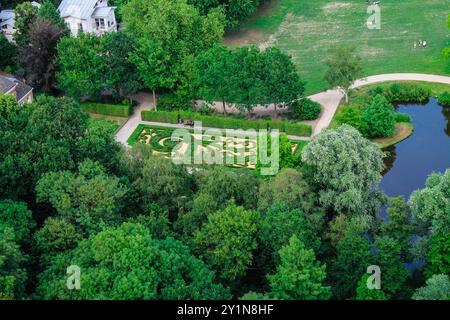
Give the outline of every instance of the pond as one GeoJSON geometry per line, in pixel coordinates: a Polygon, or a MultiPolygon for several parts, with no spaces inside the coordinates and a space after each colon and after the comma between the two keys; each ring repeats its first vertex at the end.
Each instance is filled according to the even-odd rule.
{"type": "Polygon", "coordinates": [[[403,196],[407,201],[411,193],[415,190],[423,188],[428,175],[433,172],[443,172],[450,167],[450,108],[444,108],[438,104],[436,99],[432,98],[425,104],[412,104],[398,105],[397,112],[409,114],[415,127],[413,134],[405,140],[393,146],[384,149],[385,152],[389,152],[390,156],[385,159],[386,168],[380,184],[380,189],[384,191],[388,196],[403,196]]]}

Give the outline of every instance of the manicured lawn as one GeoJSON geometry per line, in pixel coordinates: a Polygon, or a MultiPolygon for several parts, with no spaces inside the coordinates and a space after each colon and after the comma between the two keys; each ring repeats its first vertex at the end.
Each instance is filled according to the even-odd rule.
{"type": "Polygon", "coordinates": [[[102,114],[89,113],[90,117],[93,119],[101,119],[109,121],[113,123],[117,126],[117,130],[123,126],[126,122],[128,119],[129,118],[111,116],[101,115],[102,114]]]}
{"type": "Polygon", "coordinates": [[[368,17],[366,0],[346,0],[333,2],[328,0],[273,0],[255,15],[253,19],[243,26],[238,34],[228,36],[224,42],[230,45],[242,45],[248,43],[259,44],[268,40],[292,56],[302,77],[307,81],[307,93],[311,94],[327,89],[327,84],[323,79],[325,68],[323,63],[327,56],[327,48],[336,44],[355,46],[364,59],[365,75],[370,75],[399,72],[411,72],[441,74],[450,74],[450,63],[440,54],[448,41],[449,32],[446,26],[446,20],[450,5],[450,0],[381,0],[381,30],[369,30],[365,25],[368,17]],[[423,38],[429,43],[426,48],[413,49],[413,42],[423,38]]]}

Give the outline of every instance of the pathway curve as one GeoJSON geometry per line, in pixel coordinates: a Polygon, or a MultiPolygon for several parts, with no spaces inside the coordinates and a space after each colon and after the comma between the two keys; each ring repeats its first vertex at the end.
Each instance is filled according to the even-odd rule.
{"type": "MultiPolygon", "coordinates": [[[[344,95],[340,90],[335,89],[315,94],[308,98],[321,104],[322,108],[322,112],[318,120],[312,122],[313,126],[313,136],[319,134],[324,128],[328,127],[344,95]]],[[[139,106],[135,108],[134,113],[128,120],[125,125],[120,128],[115,137],[117,141],[126,145],[129,137],[134,131],[139,124],[148,124],[168,126],[170,125],[162,123],[145,122],[141,120],[141,111],[152,109],[155,107],[150,93],[141,92],[131,98],[138,102],[139,106]]],[[[443,76],[426,74],[404,73],[396,73],[392,74],[386,74],[367,77],[356,81],[352,87],[355,88],[370,84],[391,81],[423,81],[428,82],[441,83],[450,85],[450,76],[443,76]]],[[[254,109],[254,113],[263,114],[267,114],[273,111],[273,106],[264,107],[259,106],[254,109]]],[[[233,106],[228,106],[226,112],[239,112],[233,106]]],[[[217,110],[222,111],[222,104],[217,102],[213,104],[217,110]]],[[[291,137],[297,140],[300,137],[291,137]]],[[[300,138],[303,140],[308,140],[308,138],[300,138]]],[[[179,127],[178,125],[173,125],[179,127]]]]}

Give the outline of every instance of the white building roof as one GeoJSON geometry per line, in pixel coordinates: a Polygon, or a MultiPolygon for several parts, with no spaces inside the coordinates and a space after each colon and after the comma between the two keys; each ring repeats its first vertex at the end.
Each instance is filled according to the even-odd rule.
{"type": "Polygon", "coordinates": [[[91,17],[96,5],[97,0],[63,0],[59,6],[58,9],[60,13],[63,18],[69,16],[79,18],[84,20],[91,17]]]}
{"type": "Polygon", "coordinates": [[[1,11],[0,12],[0,20],[6,20],[13,19],[15,16],[14,10],[3,10],[1,11]]]}
{"type": "Polygon", "coordinates": [[[100,7],[96,8],[92,16],[93,17],[108,17],[111,11],[115,9],[115,7],[100,7]]]}

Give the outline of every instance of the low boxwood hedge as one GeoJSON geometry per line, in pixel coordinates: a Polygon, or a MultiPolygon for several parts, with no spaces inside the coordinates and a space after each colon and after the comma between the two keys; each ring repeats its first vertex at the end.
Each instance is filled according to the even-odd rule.
{"type": "Polygon", "coordinates": [[[85,111],[89,113],[93,113],[110,116],[123,117],[129,117],[132,112],[132,108],[127,105],[118,105],[88,102],[81,103],[81,108],[85,111]]]}
{"type": "Polygon", "coordinates": [[[175,112],[163,111],[142,111],[141,115],[142,121],[169,123],[178,124],[178,119],[197,121],[202,121],[202,125],[205,127],[225,129],[242,129],[244,130],[253,129],[257,130],[262,129],[277,129],[289,135],[304,136],[311,136],[312,132],[312,128],[310,125],[302,124],[298,124],[293,122],[277,120],[250,120],[231,117],[209,116],[203,115],[199,113],[187,111],[179,111],[175,112]]]}

